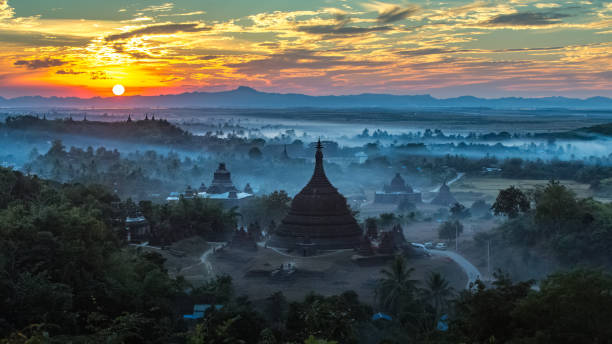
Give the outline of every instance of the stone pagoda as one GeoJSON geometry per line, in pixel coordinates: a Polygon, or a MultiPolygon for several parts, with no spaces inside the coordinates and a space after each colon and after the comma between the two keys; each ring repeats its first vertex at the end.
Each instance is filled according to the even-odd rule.
{"type": "Polygon", "coordinates": [[[314,172],[309,182],[293,199],[289,213],[283,220],[268,243],[269,246],[290,249],[298,249],[299,245],[307,240],[315,245],[318,250],[352,249],[360,246],[362,231],[348,207],[346,200],[330,182],[324,172],[322,147],[320,139],[316,147],[314,172]]]}

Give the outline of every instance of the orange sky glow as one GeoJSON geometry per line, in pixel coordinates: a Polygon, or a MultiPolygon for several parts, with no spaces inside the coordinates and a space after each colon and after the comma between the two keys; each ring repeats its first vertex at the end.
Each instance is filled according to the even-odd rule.
{"type": "Polygon", "coordinates": [[[112,95],[112,85],[123,84],[127,95],[153,95],[200,91],[220,91],[243,85],[270,92],[293,92],[317,95],[362,93],[429,94],[440,97],[471,95],[486,97],[559,95],[579,97],[612,96],[612,4],[608,1],[533,1],[529,0],[436,2],[320,0],[306,2],[264,1],[260,4],[244,0],[229,0],[225,2],[187,0],[170,2],[108,0],[103,5],[71,0],[57,0],[47,8],[41,8],[40,2],[32,0],[0,0],[0,97],[28,95],[91,97],[112,95]]]}

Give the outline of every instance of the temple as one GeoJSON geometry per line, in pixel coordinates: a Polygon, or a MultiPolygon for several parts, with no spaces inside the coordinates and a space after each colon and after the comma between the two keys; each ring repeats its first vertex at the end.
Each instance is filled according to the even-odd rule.
{"type": "Polygon", "coordinates": [[[280,160],[286,161],[287,160],[291,160],[291,159],[288,154],[286,145],[284,145],[284,148],[280,156],[280,160]]]}
{"type": "Polygon", "coordinates": [[[398,204],[403,201],[408,201],[415,204],[422,202],[421,192],[416,192],[408,185],[406,185],[404,179],[397,172],[395,176],[392,180],[390,185],[384,185],[384,191],[379,191],[375,193],[374,203],[385,203],[398,204]]]}
{"type": "Polygon", "coordinates": [[[352,249],[360,246],[362,231],[349,209],[346,200],[329,181],[324,171],[322,146],[319,139],[316,148],[314,172],[308,184],[294,197],[288,214],[282,221],[268,243],[269,246],[294,250],[298,250],[305,244],[316,246],[316,250],[352,249]]]}
{"type": "Polygon", "coordinates": [[[181,197],[185,199],[192,199],[197,197],[204,198],[220,202],[225,207],[229,207],[240,206],[242,202],[252,197],[253,194],[251,186],[247,184],[247,187],[244,192],[239,191],[233,184],[231,178],[231,174],[227,169],[225,163],[219,163],[218,169],[214,172],[213,179],[209,187],[207,187],[203,182],[197,190],[188,185],[184,192],[172,192],[166,199],[166,201],[171,202],[179,201],[181,197]]]}
{"type": "Polygon", "coordinates": [[[213,179],[211,185],[206,192],[209,194],[221,194],[232,191],[238,191],[234,186],[231,179],[231,174],[226,168],[225,163],[219,163],[218,169],[214,172],[213,179]]]}
{"type": "Polygon", "coordinates": [[[455,198],[450,191],[450,188],[446,185],[446,181],[445,180],[440,188],[438,193],[435,198],[431,201],[431,204],[443,206],[449,206],[454,204],[458,202],[456,200],[455,198]]]}
{"type": "Polygon", "coordinates": [[[128,242],[143,242],[148,240],[151,234],[151,230],[148,222],[144,216],[139,212],[134,214],[126,217],[125,222],[126,238],[128,242]]]}

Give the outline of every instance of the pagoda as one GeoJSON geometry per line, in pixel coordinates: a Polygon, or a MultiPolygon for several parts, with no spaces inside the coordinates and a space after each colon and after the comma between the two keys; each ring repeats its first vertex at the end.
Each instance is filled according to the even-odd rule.
{"type": "Polygon", "coordinates": [[[238,191],[234,186],[231,179],[231,174],[226,168],[225,163],[219,163],[218,169],[214,173],[213,179],[211,185],[207,190],[207,193],[212,194],[222,194],[228,192],[234,191],[238,191]]]}
{"type": "Polygon", "coordinates": [[[290,249],[297,249],[299,245],[307,240],[315,245],[318,250],[352,249],[360,246],[362,231],[349,209],[346,200],[330,182],[324,172],[322,146],[319,139],[316,148],[314,172],[308,184],[294,197],[288,214],[282,221],[270,240],[268,246],[290,249]]]}
{"type": "Polygon", "coordinates": [[[454,204],[457,203],[456,199],[450,191],[450,189],[446,183],[446,180],[445,180],[440,188],[438,193],[435,198],[431,201],[431,204],[443,206],[449,206],[454,204]]]}
{"type": "Polygon", "coordinates": [[[403,201],[407,201],[414,204],[417,204],[422,202],[421,192],[415,192],[410,186],[406,184],[404,180],[398,172],[391,181],[390,185],[384,185],[383,191],[376,191],[375,196],[374,203],[389,203],[398,204],[403,201]]]}
{"type": "Polygon", "coordinates": [[[281,152],[280,160],[286,161],[287,160],[291,160],[291,159],[288,154],[286,145],[284,145],[284,148],[282,154],[281,152]]]}

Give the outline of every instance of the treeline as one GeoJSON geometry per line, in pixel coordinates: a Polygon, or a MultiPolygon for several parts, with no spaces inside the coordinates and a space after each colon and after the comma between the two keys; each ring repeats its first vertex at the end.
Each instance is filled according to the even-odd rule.
{"type": "Polygon", "coordinates": [[[70,117],[63,119],[58,119],[50,120],[36,116],[26,115],[21,116],[10,116],[6,118],[4,126],[13,130],[42,131],[57,134],[64,134],[77,135],[109,139],[115,139],[125,141],[137,141],[141,143],[172,145],[178,144],[183,145],[193,143],[194,137],[189,133],[175,126],[166,120],[160,119],[133,120],[130,118],[126,121],[107,122],[82,120],[75,120],[70,117]]]}
{"type": "Polygon", "coordinates": [[[413,173],[426,172],[433,174],[440,174],[444,171],[454,170],[476,176],[485,174],[485,168],[499,168],[499,172],[488,173],[491,175],[497,175],[505,178],[514,179],[557,179],[573,180],[588,184],[596,191],[607,179],[612,178],[612,167],[596,161],[588,162],[578,160],[566,161],[555,159],[547,161],[539,159],[531,160],[517,158],[499,159],[492,154],[481,158],[471,158],[464,155],[447,155],[441,157],[432,157],[414,156],[400,160],[400,163],[413,173]]]}
{"type": "Polygon", "coordinates": [[[43,177],[63,182],[91,183],[103,185],[116,192],[123,197],[131,197],[139,199],[150,199],[152,194],[161,194],[165,196],[172,191],[182,190],[189,184],[202,181],[204,177],[208,178],[210,171],[205,171],[201,166],[206,162],[212,171],[213,162],[195,161],[191,159],[182,159],[175,153],[170,152],[166,155],[159,154],[152,150],[142,153],[122,154],[116,150],[109,150],[103,147],[98,147],[95,151],[91,146],[84,149],[73,147],[67,150],[61,140],[54,140],[47,153],[39,154],[37,150],[30,153],[30,161],[24,165],[23,170],[29,173],[34,173],[43,177]]]}
{"type": "Polygon", "coordinates": [[[568,188],[556,181],[551,181],[546,187],[526,193],[514,187],[501,191],[493,207],[496,213],[509,216],[509,220],[491,231],[480,233],[475,236],[475,242],[481,252],[485,252],[488,242],[493,248],[495,265],[503,268],[519,278],[534,278],[560,268],[567,269],[579,266],[601,267],[609,270],[612,262],[612,203],[605,203],[590,199],[580,199],[568,188]],[[525,269],[525,263],[530,267],[525,269]]]}
{"type": "Polygon", "coordinates": [[[589,184],[594,189],[598,188],[602,180],[612,177],[612,166],[608,166],[597,164],[587,164],[582,161],[570,161],[552,160],[548,162],[540,160],[524,160],[519,158],[505,159],[499,166],[502,170],[500,175],[507,178],[542,179],[567,179],[589,184]]]}
{"type": "Polygon", "coordinates": [[[198,235],[212,241],[222,241],[227,240],[229,236],[236,227],[240,214],[233,208],[225,210],[218,202],[200,198],[186,199],[181,197],[178,202],[157,204],[150,201],[141,201],[136,205],[128,199],[126,209],[132,209],[141,214],[147,219],[151,229],[151,244],[170,244],[176,241],[198,235]]]}
{"type": "MultiPolygon", "coordinates": [[[[9,338],[7,343],[23,343],[27,337],[54,338],[55,342],[89,343],[94,342],[172,342],[183,327],[176,303],[182,298],[188,298],[189,285],[182,278],[172,279],[167,276],[162,256],[154,253],[144,253],[124,247],[125,217],[135,206],[129,202],[122,202],[105,188],[100,186],[77,184],[62,184],[24,175],[19,172],[0,168],[0,310],[0,338],[9,338]]],[[[182,200],[176,204],[159,206],[143,203],[141,208],[151,222],[154,233],[162,239],[170,240],[195,235],[208,236],[235,228],[235,213],[223,211],[218,205],[206,202],[182,200]]]]}
{"type": "Polygon", "coordinates": [[[7,338],[7,343],[25,343],[27,338],[36,336],[39,343],[54,337],[55,342],[98,342],[110,339],[116,342],[139,338],[144,341],[167,340],[179,325],[173,306],[173,299],[184,291],[185,283],[182,279],[173,280],[168,277],[157,255],[145,254],[121,248],[122,223],[113,221],[114,203],[120,201],[102,187],[93,186],[57,184],[0,168],[0,275],[0,337],[7,338]]]}

